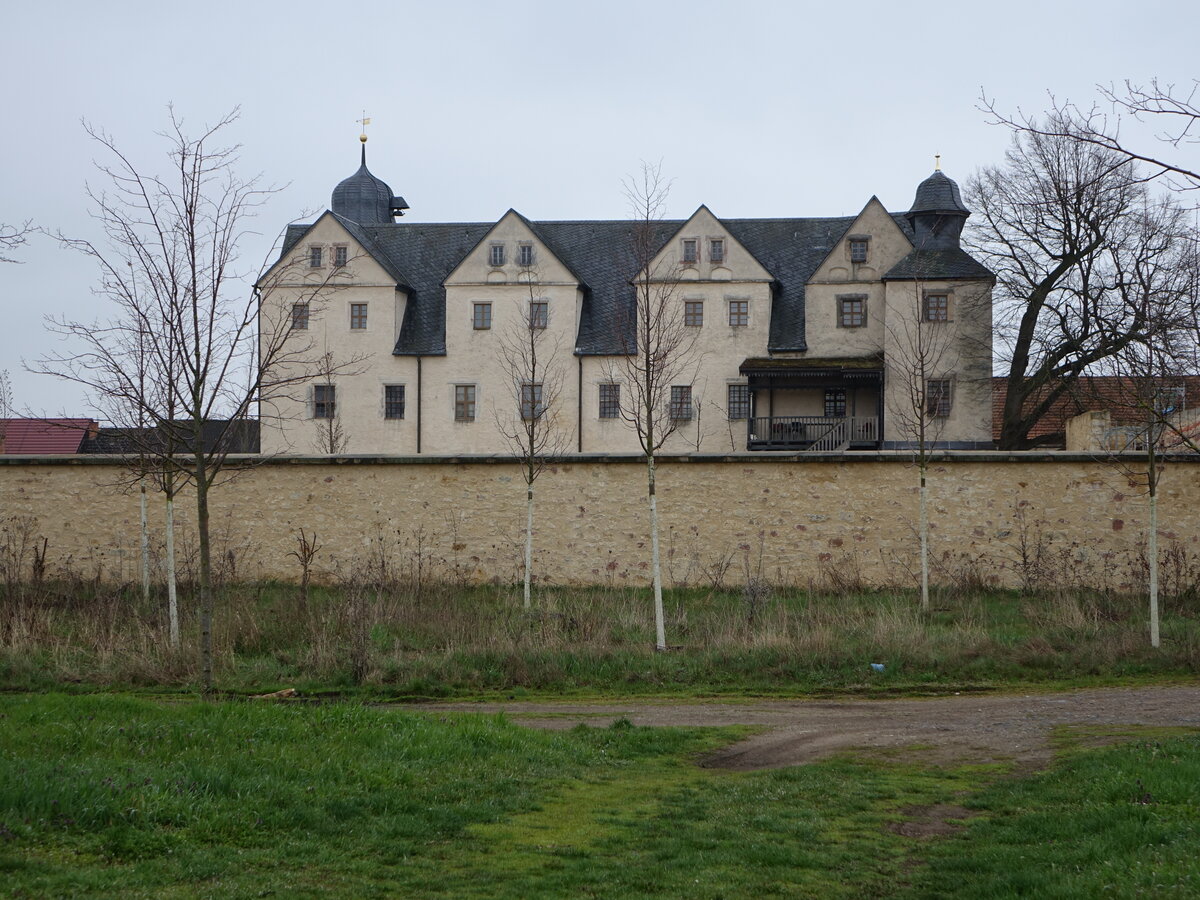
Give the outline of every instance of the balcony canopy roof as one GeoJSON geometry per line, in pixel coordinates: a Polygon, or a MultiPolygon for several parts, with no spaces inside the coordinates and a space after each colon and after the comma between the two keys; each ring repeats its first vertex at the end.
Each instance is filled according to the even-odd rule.
{"type": "Polygon", "coordinates": [[[882,384],[883,372],[883,358],[877,354],[868,357],[854,358],[814,358],[792,359],[770,358],[748,358],[741,364],[739,372],[747,378],[751,388],[808,388],[850,386],[878,386],[882,384]]]}

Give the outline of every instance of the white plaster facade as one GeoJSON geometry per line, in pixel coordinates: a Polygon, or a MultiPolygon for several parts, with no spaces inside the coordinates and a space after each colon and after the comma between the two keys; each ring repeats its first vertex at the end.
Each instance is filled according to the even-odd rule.
{"type": "MultiPolygon", "coordinates": [[[[499,342],[526,325],[531,303],[545,304],[545,326],[538,339],[562,388],[553,414],[565,450],[586,453],[637,453],[637,436],[622,419],[602,416],[601,386],[620,382],[619,354],[612,352],[615,309],[629,292],[633,272],[621,273],[630,223],[532,223],[511,209],[492,225],[395,223],[388,212],[346,205],[335,192],[334,208],[310,226],[292,228],[263,309],[266,316],[289,316],[296,300],[325,285],[293,338],[342,368],[326,379],[344,440],[340,452],[387,455],[501,453],[511,451],[496,424],[519,403],[513,375],[500,363],[499,342]],[[464,413],[465,388],[474,400],[473,417],[464,413]]],[[[691,411],[663,450],[674,453],[780,449],[848,449],[897,445],[910,438],[889,410],[901,392],[902,327],[922,315],[922,297],[933,292],[950,298],[947,320],[920,323],[951,348],[937,374],[955,386],[948,414],[938,416],[937,440],[947,446],[990,447],[991,280],[984,270],[955,248],[957,268],[931,265],[928,278],[913,274],[914,231],[873,197],[857,216],[838,219],[722,220],[702,205],[687,221],[657,224],[662,243],[654,272],[669,272],[673,314],[687,319],[691,411]],[[856,432],[837,432],[836,446],[813,444],[813,437],[842,416],[854,418],[856,432]],[[909,274],[891,278],[898,265],[909,274]]],[[[262,451],[271,454],[321,452],[328,386],[318,398],[312,386],[262,403],[262,451]]],[[[365,161],[355,184],[390,195],[388,188],[366,172],[365,161]]],[[[925,182],[945,191],[946,178],[937,173],[925,182]]],[[[619,386],[621,403],[632,396],[628,385],[619,386]]],[[[950,209],[958,228],[966,213],[950,209]]]]}

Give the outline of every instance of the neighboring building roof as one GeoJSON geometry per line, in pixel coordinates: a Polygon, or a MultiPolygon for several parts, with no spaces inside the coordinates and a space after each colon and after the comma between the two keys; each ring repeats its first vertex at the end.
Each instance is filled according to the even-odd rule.
{"type": "MultiPolygon", "coordinates": [[[[1145,414],[1139,412],[1135,398],[1145,392],[1139,391],[1138,379],[1119,376],[1083,376],[1076,387],[1060,396],[1030,430],[1028,435],[1030,439],[1045,438],[1044,447],[1065,447],[1066,421],[1089,410],[1108,410],[1111,414],[1111,424],[1115,426],[1141,424],[1145,414]]],[[[994,376],[992,387],[992,423],[993,439],[999,441],[1007,392],[1007,378],[994,376]]],[[[1181,375],[1163,380],[1163,387],[1182,387],[1185,393],[1184,408],[1200,407],[1200,375],[1181,375]]],[[[1037,399],[1029,401],[1029,406],[1037,399]]]]}
{"type": "MultiPolygon", "coordinates": [[[[79,452],[86,454],[136,455],[149,449],[166,447],[165,427],[143,429],[106,427],[101,428],[84,442],[79,452]]],[[[230,453],[260,453],[260,421],[247,419],[238,421],[220,420],[210,420],[203,423],[202,434],[206,446],[211,447],[221,442],[224,449],[230,453]]],[[[191,422],[177,421],[173,429],[178,434],[188,434],[191,428],[191,422]]],[[[187,452],[191,445],[185,448],[180,448],[180,452],[187,452]]]]}
{"type": "Polygon", "coordinates": [[[95,433],[99,423],[91,419],[81,418],[55,418],[39,419],[20,418],[16,419],[1,419],[0,452],[7,454],[30,454],[45,455],[74,454],[80,452],[81,445],[88,436],[95,433]]]}

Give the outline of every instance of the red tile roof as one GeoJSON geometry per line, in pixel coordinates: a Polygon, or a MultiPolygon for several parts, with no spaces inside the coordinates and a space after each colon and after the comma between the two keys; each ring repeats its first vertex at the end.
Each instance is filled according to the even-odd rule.
{"type": "Polygon", "coordinates": [[[98,423],[92,419],[74,418],[57,418],[53,419],[0,419],[0,452],[7,454],[40,454],[45,455],[78,453],[85,438],[96,433],[98,429],[98,423]]]}
{"type": "MultiPolygon", "coordinates": [[[[1064,447],[1066,421],[1088,410],[1110,410],[1113,426],[1139,423],[1144,414],[1138,411],[1137,398],[1139,394],[1136,379],[1120,376],[1083,376],[1073,390],[1067,392],[1052,404],[1048,412],[1039,419],[1029,431],[1030,439],[1054,434],[1059,438],[1045,447],[1064,447]]],[[[992,388],[992,421],[993,439],[999,441],[1007,392],[1007,378],[994,376],[992,388]]],[[[1168,380],[1171,386],[1182,387],[1185,393],[1184,408],[1193,408],[1200,404],[1200,375],[1180,375],[1168,380]]]]}

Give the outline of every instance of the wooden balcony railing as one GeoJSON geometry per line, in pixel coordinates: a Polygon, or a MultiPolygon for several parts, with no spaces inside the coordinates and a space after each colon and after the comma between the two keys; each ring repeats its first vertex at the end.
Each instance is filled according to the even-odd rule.
{"type": "Polygon", "coordinates": [[[751,418],[748,423],[748,449],[804,449],[819,452],[834,452],[857,444],[876,445],[879,439],[877,417],[772,416],[751,418]]]}

